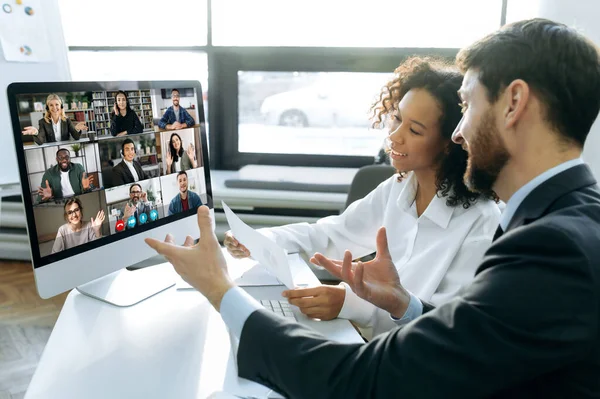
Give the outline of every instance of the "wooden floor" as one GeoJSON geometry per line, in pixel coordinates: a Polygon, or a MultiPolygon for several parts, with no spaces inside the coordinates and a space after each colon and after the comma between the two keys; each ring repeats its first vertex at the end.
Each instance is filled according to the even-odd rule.
{"type": "Polygon", "coordinates": [[[0,399],[23,398],[54,325],[66,298],[66,293],[48,300],[43,300],[38,296],[35,286],[31,263],[17,262],[0,262],[0,399]]]}

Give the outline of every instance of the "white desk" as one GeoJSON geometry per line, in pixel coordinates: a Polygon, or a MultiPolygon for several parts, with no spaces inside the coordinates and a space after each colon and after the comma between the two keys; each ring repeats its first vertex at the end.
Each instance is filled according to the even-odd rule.
{"type": "MultiPolygon", "coordinates": [[[[237,383],[236,367],[230,349],[230,339],[222,318],[197,291],[181,291],[171,288],[130,308],[118,308],[83,295],[74,290],[69,294],[26,394],[27,399],[42,398],[112,398],[162,398],[207,398],[237,383]]],[[[301,318],[300,321],[331,338],[343,342],[363,342],[349,322],[344,320],[322,322],[301,318]]],[[[248,287],[247,292],[262,299],[279,299],[284,286],[274,287],[248,287]]],[[[173,270],[169,264],[158,266],[173,270]]]]}

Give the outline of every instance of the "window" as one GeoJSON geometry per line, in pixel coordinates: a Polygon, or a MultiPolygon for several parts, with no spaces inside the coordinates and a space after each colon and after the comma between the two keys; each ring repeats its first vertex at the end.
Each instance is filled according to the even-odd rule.
{"type": "Polygon", "coordinates": [[[97,1],[59,0],[60,11],[63,24],[65,40],[68,46],[167,46],[171,47],[184,46],[201,46],[206,45],[207,30],[207,11],[206,0],[171,0],[166,3],[156,3],[143,0],[109,0],[97,1]]]}
{"type": "Polygon", "coordinates": [[[199,80],[202,86],[205,111],[207,106],[208,76],[207,54],[202,52],[178,51],[69,51],[69,59],[72,81],[108,81],[131,80],[199,80]]]}
{"type": "Polygon", "coordinates": [[[500,27],[502,0],[437,0],[423,1],[401,0],[375,0],[359,2],[351,2],[340,0],[306,0],[301,2],[285,0],[220,0],[212,2],[213,45],[222,46],[288,46],[311,47],[379,47],[446,48],[460,48],[500,27]]]}
{"type": "Polygon", "coordinates": [[[374,130],[369,128],[369,109],[381,88],[392,75],[383,73],[296,72],[280,72],[238,71],[238,151],[248,153],[334,155],[355,156],[376,156],[386,135],[385,131],[381,129],[374,130]]]}

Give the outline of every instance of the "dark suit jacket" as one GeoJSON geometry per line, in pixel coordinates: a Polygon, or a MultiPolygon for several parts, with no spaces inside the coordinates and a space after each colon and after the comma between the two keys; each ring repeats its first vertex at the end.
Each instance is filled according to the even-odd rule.
{"type": "Polygon", "coordinates": [[[315,332],[263,310],[254,312],[244,324],[238,352],[238,368],[240,376],[262,383],[292,398],[460,398],[483,397],[524,398],[577,398],[600,397],[600,192],[587,165],[580,165],[567,170],[546,181],[527,196],[516,212],[505,234],[495,241],[485,255],[472,284],[463,295],[407,324],[366,344],[345,345],[328,341],[315,332]]]}
{"type": "Polygon", "coordinates": [[[72,121],[68,118],[64,121],[61,122],[61,138],[56,138],[53,130],[52,123],[48,123],[43,118],[39,120],[38,135],[32,136],[35,142],[39,145],[49,142],[65,141],[69,140],[69,135],[71,135],[75,140],[79,140],[81,133],[77,131],[72,121]]]}
{"type": "MultiPolygon", "coordinates": [[[[113,173],[112,180],[113,186],[117,186],[136,182],[135,181],[133,175],[123,160],[120,163],[113,167],[112,172],[113,173]]],[[[141,165],[138,161],[134,159],[133,161],[133,165],[140,180],[144,180],[148,178],[143,170],[141,165]]]]}

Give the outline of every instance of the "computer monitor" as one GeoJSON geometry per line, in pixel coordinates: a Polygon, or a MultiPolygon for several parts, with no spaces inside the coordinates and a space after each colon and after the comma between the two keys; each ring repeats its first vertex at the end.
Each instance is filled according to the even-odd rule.
{"type": "Polygon", "coordinates": [[[31,250],[31,255],[37,289],[41,298],[48,298],[76,287],[83,293],[120,306],[129,306],[173,285],[173,281],[154,274],[150,268],[143,272],[130,272],[123,269],[156,254],[145,244],[144,237],[162,238],[172,232],[180,242],[188,235],[198,238],[196,212],[201,203],[213,210],[206,128],[201,84],[196,81],[129,81],[124,82],[79,82],[13,83],[7,88],[7,92],[31,250]]]}

